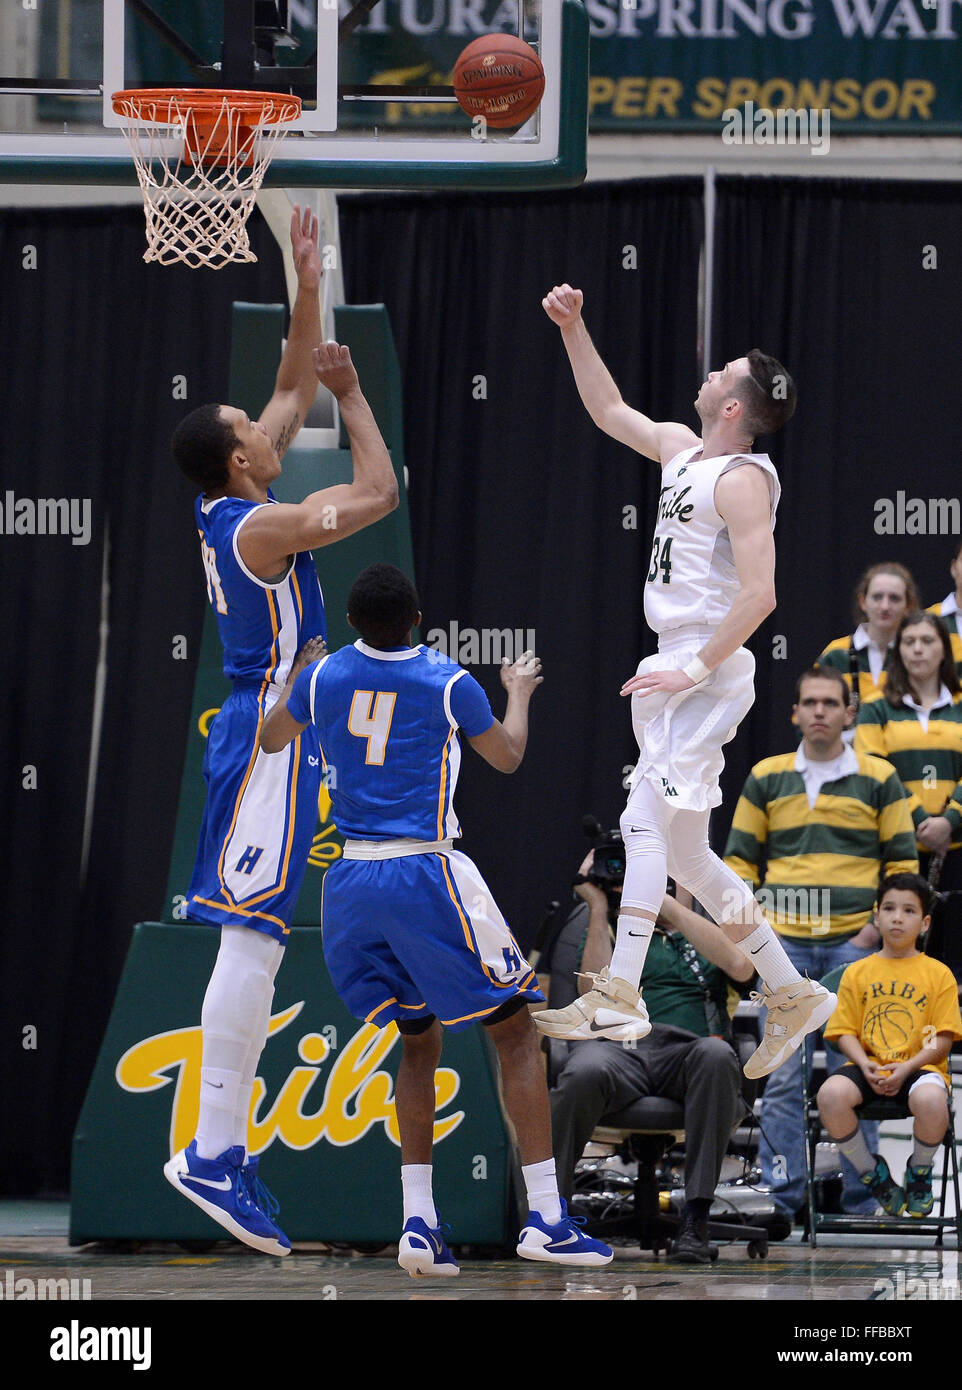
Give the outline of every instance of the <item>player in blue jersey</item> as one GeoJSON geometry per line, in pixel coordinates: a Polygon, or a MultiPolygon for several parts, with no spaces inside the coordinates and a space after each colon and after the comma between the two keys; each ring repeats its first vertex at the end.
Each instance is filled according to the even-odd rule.
{"type": "Polygon", "coordinates": [[[224,647],[224,669],[233,689],[210,728],[204,771],[208,790],[199,848],[183,918],[220,927],[222,941],[202,1009],[203,1046],[199,1119],[195,1139],[164,1166],[168,1181],[238,1238],[266,1253],[287,1255],[291,1245],[275,1221],[277,1209],[246,1150],[250,1102],[257,1064],[267,1036],[274,985],[317,822],[320,758],[314,731],[295,741],[282,759],[267,758],[257,748],[260,725],[282,691],[296,653],[307,638],[326,633],[323,599],[310,550],[339,540],[380,519],[397,505],[398,491],[391,460],[361,389],[347,347],[321,340],[317,219],[294,210],[291,234],[298,289],[274,393],[256,423],[237,407],[206,404],[188,415],[175,432],[172,452],[184,472],[201,490],[195,509],[209,596],[224,647]],[[275,503],[269,489],[282,470],[280,461],[314,401],[318,379],[335,395],[351,446],[354,481],[312,493],[297,505],[275,503]]]}
{"type": "Polygon", "coordinates": [[[260,728],[261,748],[278,757],[311,727],[316,730],[331,792],[333,817],[345,838],[344,855],[325,875],[321,913],[325,959],[335,988],[353,1015],[381,1026],[397,1022],[403,1048],[396,1089],[404,1215],[398,1262],[413,1275],[456,1275],[459,1269],[443,1238],[432,1192],[432,1151],[435,1108],[434,1074],[441,1055],[442,1025],[456,1030],[479,1022],[486,1026],[500,1058],[505,1105],[517,1133],[530,1212],[516,1248],[522,1257],[578,1266],[608,1264],[612,1250],[580,1232],[559,1196],[551,1147],[550,1109],[539,1046],[526,1003],[543,1000],[537,981],[474,863],[452,847],[461,831],[452,804],[462,754],[457,731],[498,771],[515,772],[526,749],[529,699],[540,681],[540,662],[530,652],[500,672],[508,703],[503,723],[495,718],[483,689],[459,664],[426,647],[410,647],[411,628],[420,622],[419,601],[411,581],[392,565],[376,564],[362,572],[348,596],[348,619],[361,639],[330,656],[309,645],[294,665],[285,690],[260,728]]]}

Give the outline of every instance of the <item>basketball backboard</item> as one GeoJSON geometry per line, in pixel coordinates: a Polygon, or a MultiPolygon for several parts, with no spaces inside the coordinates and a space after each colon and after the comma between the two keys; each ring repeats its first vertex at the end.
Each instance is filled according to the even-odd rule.
{"type": "Polygon", "coordinates": [[[133,165],[110,99],[114,91],[134,87],[234,87],[293,91],[303,99],[302,114],[280,147],[264,183],[274,187],[405,188],[521,188],[571,186],[583,179],[587,117],[588,23],[581,0],[232,0],[226,4],[180,0],[12,0],[0,7],[0,182],[128,185],[135,182],[133,165]],[[459,108],[450,87],[457,54],[478,35],[494,31],[518,33],[538,51],[546,73],[545,95],[537,112],[517,131],[480,130],[459,108]]]}

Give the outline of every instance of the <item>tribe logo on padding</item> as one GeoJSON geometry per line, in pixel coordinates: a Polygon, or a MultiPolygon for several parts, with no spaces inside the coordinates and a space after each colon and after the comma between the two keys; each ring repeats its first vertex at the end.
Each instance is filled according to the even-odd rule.
{"type": "MultiPolygon", "coordinates": [[[[323,1140],[338,1147],[354,1144],[378,1125],[396,1146],[401,1146],[396,1116],[393,1077],[380,1066],[400,1038],[395,1024],[381,1029],[365,1023],[336,1051],[323,1033],[307,1032],[298,1041],[297,1052],[302,1065],[293,1068],[270,1103],[262,1077],[255,1080],[248,1131],[248,1149],[252,1156],[264,1152],[277,1139],[293,1150],[306,1150],[323,1140]],[[324,1079],[325,1064],[334,1059],[324,1079]]],[[[147,1093],[175,1083],[171,1112],[170,1143],[172,1154],[187,1146],[194,1134],[198,1123],[202,1042],[200,1026],[153,1034],[130,1047],[117,1062],[115,1078],[124,1091],[147,1093]]],[[[462,1077],[450,1067],[439,1067],[435,1073],[436,1113],[434,1144],[443,1141],[457,1129],[466,1115],[463,1109],[440,1115],[460,1091],[462,1077]]],[[[271,1018],[269,1039],[288,1027],[305,1006],[302,1000],[271,1018]]]]}

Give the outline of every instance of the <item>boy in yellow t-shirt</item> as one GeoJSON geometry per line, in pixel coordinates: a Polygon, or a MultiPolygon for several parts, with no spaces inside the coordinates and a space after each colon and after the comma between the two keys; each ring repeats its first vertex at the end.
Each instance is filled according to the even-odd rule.
{"type": "Polygon", "coordinates": [[[887,1214],[925,1217],[933,1209],[932,1164],[948,1125],[949,1078],[946,1060],[954,1040],[962,1038],[962,1029],[956,980],[948,968],[915,948],[919,935],[929,927],[932,894],[926,881],[915,873],[890,874],[879,891],[875,916],[884,944],[877,953],[848,965],[840,983],[836,1010],[823,1032],[850,1061],[822,1084],[817,1099],[824,1127],[887,1214]],[[901,1101],[914,1117],[914,1147],[902,1188],[895,1183],[883,1157],[871,1154],[858,1127],[857,1107],[874,1096],[901,1101]]]}

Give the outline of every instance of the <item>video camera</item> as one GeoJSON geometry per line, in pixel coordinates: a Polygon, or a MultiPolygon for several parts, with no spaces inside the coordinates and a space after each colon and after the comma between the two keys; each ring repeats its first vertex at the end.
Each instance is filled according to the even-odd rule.
{"type": "Polygon", "coordinates": [[[604,831],[600,823],[595,817],[589,815],[582,818],[583,829],[595,848],[591,871],[586,875],[577,877],[574,882],[591,882],[607,891],[622,884],[625,876],[626,856],[622,835],[618,829],[604,831]]]}

